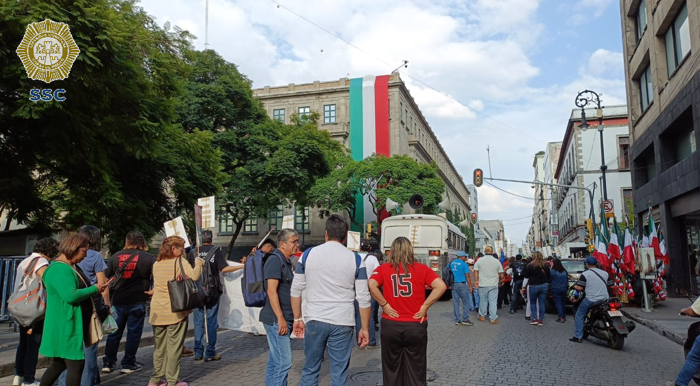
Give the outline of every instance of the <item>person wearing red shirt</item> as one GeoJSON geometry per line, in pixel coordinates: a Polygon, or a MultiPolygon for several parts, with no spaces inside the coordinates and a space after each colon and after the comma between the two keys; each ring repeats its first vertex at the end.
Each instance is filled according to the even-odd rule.
{"type": "Polygon", "coordinates": [[[434,271],[425,265],[415,261],[412,244],[406,237],[399,237],[393,241],[387,263],[383,264],[376,269],[370,278],[369,285],[371,295],[377,301],[383,312],[380,330],[383,385],[388,386],[425,386],[427,376],[427,311],[443,294],[447,287],[434,271]],[[426,285],[433,289],[430,295],[426,300],[425,291],[426,285]]]}
{"type": "MultiPolygon", "coordinates": [[[[502,264],[505,272],[503,285],[499,289],[498,299],[497,304],[497,308],[501,310],[502,304],[509,305],[510,303],[511,285],[512,279],[511,275],[508,273],[509,269],[510,261],[506,259],[502,264]]],[[[512,270],[509,271],[512,272],[512,270]]]]}

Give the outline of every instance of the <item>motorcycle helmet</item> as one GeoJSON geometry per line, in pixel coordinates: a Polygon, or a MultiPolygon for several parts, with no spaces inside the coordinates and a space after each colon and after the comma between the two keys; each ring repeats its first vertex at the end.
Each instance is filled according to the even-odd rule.
{"type": "Polygon", "coordinates": [[[569,290],[567,295],[572,302],[576,302],[580,301],[583,296],[583,292],[571,287],[569,290]]]}

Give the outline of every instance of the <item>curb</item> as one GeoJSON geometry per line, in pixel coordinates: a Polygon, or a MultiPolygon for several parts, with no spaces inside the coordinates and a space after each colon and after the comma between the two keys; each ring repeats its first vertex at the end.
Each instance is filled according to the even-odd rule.
{"type": "MultiPolygon", "coordinates": [[[[14,375],[15,362],[11,362],[0,364],[0,378],[14,375]]],[[[153,334],[152,333],[142,337],[139,344],[139,348],[154,345],[155,341],[153,334]]],[[[39,354],[39,356],[36,368],[38,369],[43,368],[47,368],[50,364],[50,359],[39,354]]],[[[98,353],[98,364],[101,357],[104,354],[106,337],[105,335],[105,339],[99,342],[98,353]]],[[[123,352],[126,344],[126,340],[124,337],[119,346],[118,352],[123,352]]],[[[186,334],[186,338],[190,338],[194,336],[194,328],[189,328],[186,334]]]]}
{"type": "Polygon", "coordinates": [[[646,319],[639,316],[633,313],[628,312],[622,308],[621,311],[627,318],[632,320],[647,327],[660,335],[665,337],[674,342],[682,346],[685,343],[686,337],[678,334],[663,326],[651,320],[646,319]]]}

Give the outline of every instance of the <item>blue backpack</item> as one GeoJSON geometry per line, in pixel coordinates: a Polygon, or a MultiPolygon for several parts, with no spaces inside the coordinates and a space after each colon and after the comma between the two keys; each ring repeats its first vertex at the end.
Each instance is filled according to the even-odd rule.
{"type": "Polygon", "coordinates": [[[265,262],[269,256],[273,255],[273,253],[265,253],[259,250],[257,250],[254,255],[248,258],[245,263],[241,283],[244,302],[247,307],[263,307],[267,296],[264,283],[264,266],[265,262]]]}

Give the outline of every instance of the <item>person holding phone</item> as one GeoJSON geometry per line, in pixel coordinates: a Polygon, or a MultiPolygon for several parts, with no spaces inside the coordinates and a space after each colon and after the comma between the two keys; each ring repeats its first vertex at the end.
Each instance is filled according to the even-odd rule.
{"type": "MultiPolygon", "coordinates": [[[[669,381],[665,384],[668,386],[688,386],[693,377],[700,369],[700,334],[695,340],[691,349],[686,356],[686,360],[675,381],[669,381]]],[[[700,317],[700,297],[689,307],[681,309],[679,315],[684,315],[694,317],[700,317]]]]}

